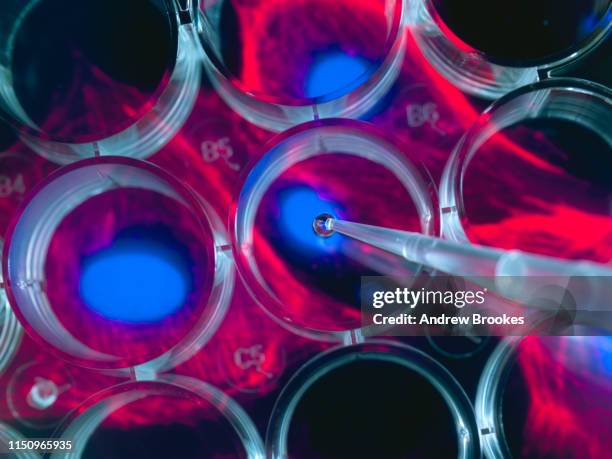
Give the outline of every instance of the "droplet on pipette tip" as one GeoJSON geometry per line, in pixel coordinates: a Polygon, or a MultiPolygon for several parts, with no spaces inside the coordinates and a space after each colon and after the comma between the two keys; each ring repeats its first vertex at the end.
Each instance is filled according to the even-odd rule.
{"type": "Polygon", "coordinates": [[[334,234],[333,224],[334,218],[332,215],[325,213],[319,215],[314,219],[313,224],[313,229],[316,234],[321,237],[327,238],[334,234]]]}

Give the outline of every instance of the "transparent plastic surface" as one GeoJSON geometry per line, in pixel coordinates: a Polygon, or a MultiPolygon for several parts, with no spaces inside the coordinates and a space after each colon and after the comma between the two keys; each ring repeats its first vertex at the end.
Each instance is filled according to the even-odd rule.
{"type": "Polygon", "coordinates": [[[600,42],[610,30],[612,7],[609,0],[563,1],[548,0],[539,2],[517,1],[498,7],[486,1],[475,1],[467,3],[455,0],[415,0],[410,3],[409,21],[416,41],[428,61],[449,81],[466,93],[489,99],[499,98],[508,92],[526,84],[536,82],[541,74],[545,74],[552,68],[580,58],[600,42]]]}
{"type": "Polygon", "coordinates": [[[608,89],[589,82],[568,79],[556,80],[551,79],[517,90],[489,107],[458,144],[445,168],[440,193],[442,232],[446,238],[460,242],[469,242],[506,249],[514,249],[565,259],[582,259],[607,264],[612,258],[612,221],[609,204],[612,197],[612,184],[609,173],[612,167],[612,96],[608,89]]]}
{"type": "Polygon", "coordinates": [[[233,288],[234,271],[230,258],[219,248],[228,245],[223,226],[210,206],[176,179],[152,164],[128,158],[108,157],[86,160],[64,167],[48,178],[26,201],[8,233],[3,265],[9,301],[28,333],[45,348],[74,363],[92,368],[125,369],[144,375],[168,369],[184,361],[200,349],[217,329],[224,316],[233,288]]]}
{"type": "Polygon", "coordinates": [[[87,157],[102,155],[119,155],[143,158],[157,151],[179,130],[193,107],[199,86],[200,68],[195,34],[190,19],[194,11],[184,11],[175,0],[138,0],[126,3],[119,0],[82,2],[77,0],[5,0],[0,7],[0,109],[20,132],[23,140],[38,153],[58,163],[66,163],[87,157]]]}
{"type": "Polygon", "coordinates": [[[306,121],[335,117],[358,118],[367,113],[391,87],[397,77],[404,54],[405,40],[403,26],[404,2],[397,0],[354,1],[338,0],[260,1],[222,0],[205,0],[200,2],[201,18],[199,34],[206,56],[205,67],[213,85],[228,104],[249,121],[270,130],[281,131],[306,121]]]}
{"type": "Polygon", "coordinates": [[[264,459],[264,449],[262,441],[253,422],[237,403],[218,389],[199,380],[183,376],[165,375],[156,380],[124,383],[103,391],[91,397],[75,410],[64,422],[56,433],[63,439],[73,441],[73,449],[69,452],[52,453],[51,458],[89,459],[102,458],[127,459],[177,457],[184,459],[227,458],[264,459]]]}
{"type": "Polygon", "coordinates": [[[479,436],[471,403],[462,388],[450,373],[436,361],[418,349],[389,341],[377,340],[356,345],[339,347],[321,354],[302,367],[287,384],[276,403],[269,423],[266,440],[267,453],[270,458],[331,457],[443,457],[480,458],[479,436]]]}
{"type": "Polygon", "coordinates": [[[0,290],[0,374],[9,365],[19,345],[23,331],[13,312],[8,304],[4,290],[0,290]]]}
{"type": "MultiPolygon", "coordinates": [[[[0,287],[0,376],[4,370],[10,363],[20,343],[23,330],[8,303],[4,289],[0,287]]],[[[3,279],[2,272],[0,269],[0,285],[3,286],[3,279]]],[[[2,254],[3,248],[3,243],[0,239],[0,254],[2,254]]]]}
{"type": "Polygon", "coordinates": [[[6,389],[6,399],[8,407],[15,420],[30,429],[40,430],[53,429],[78,401],[76,392],[77,384],[69,368],[63,362],[56,360],[29,361],[18,367],[12,374],[6,389]]]}
{"type": "MultiPolygon", "coordinates": [[[[477,245],[445,240],[438,237],[423,235],[419,233],[385,228],[337,219],[327,214],[323,214],[313,221],[313,229],[320,237],[327,238],[337,233],[382,249],[411,261],[452,275],[465,276],[485,275],[520,276],[555,275],[559,276],[576,275],[596,277],[612,276],[612,269],[603,264],[584,261],[569,262],[552,257],[543,257],[514,250],[508,251],[477,245]]],[[[606,301],[612,292],[606,292],[606,301]]]]}
{"type": "Polygon", "coordinates": [[[328,238],[320,238],[313,230],[313,221],[320,214],[326,212],[376,225],[431,234],[436,232],[435,209],[435,192],[426,172],[409,160],[410,151],[405,153],[368,124],[355,121],[328,120],[305,124],[288,131],[272,141],[265,156],[251,169],[235,202],[231,222],[232,244],[239,271],[254,298],[273,318],[292,331],[311,338],[338,341],[357,341],[362,339],[360,304],[361,277],[367,275],[384,275],[404,278],[421,274],[421,267],[400,257],[352,239],[335,234],[328,238]],[[384,194],[375,192],[384,186],[384,194]]]}
{"type": "Polygon", "coordinates": [[[493,459],[511,457],[597,457],[607,455],[610,430],[607,420],[612,412],[612,392],[609,386],[610,369],[609,358],[612,342],[609,336],[561,336],[547,337],[507,338],[501,342],[491,355],[484,369],[478,386],[476,398],[476,414],[481,434],[483,450],[487,458],[493,459]]]}
{"type": "Polygon", "coordinates": [[[41,457],[39,454],[30,450],[11,450],[11,442],[15,442],[25,440],[25,437],[8,425],[0,423],[0,454],[4,455],[7,454],[9,458],[22,459],[40,459],[41,457]]]}

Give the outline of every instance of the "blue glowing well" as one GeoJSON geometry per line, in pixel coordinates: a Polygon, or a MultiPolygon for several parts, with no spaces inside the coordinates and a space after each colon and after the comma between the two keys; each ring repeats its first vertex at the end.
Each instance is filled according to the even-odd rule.
{"type": "Polygon", "coordinates": [[[166,246],[156,241],[125,239],[115,241],[112,245],[85,259],[82,265],[79,288],[81,297],[88,307],[108,319],[131,323],[143,323],[159,321],[173,314],[183,306],[192,287],[187,263],[166,246]]]}
{"type": "Polygon", "coordinates": [[[305,95],[310,98],[320,97],[347,88],[347,92],[358,86],[367,75],[369,66],[369,62],[361,57],[352,55],[339,51],[333,51],[318,56],[310,67],[306,78],[305,91],[305,95]]]}
{"type": "Polygon", "coordinates": [[[339,205],[323,198],[313,189],[305,187],[298,187],[285,191],[282,195],[280,201],[280,224],[282,232],[289,238],[295,248],[312,256],[316,256],[322,252],[331,253],[338,249],[342,239],[340,235],[335,234],[327,238],[322,238],[315,233],[312,226],[315,218],[322,214],[327,213],[338,217],[342,211],[339,205]]]}

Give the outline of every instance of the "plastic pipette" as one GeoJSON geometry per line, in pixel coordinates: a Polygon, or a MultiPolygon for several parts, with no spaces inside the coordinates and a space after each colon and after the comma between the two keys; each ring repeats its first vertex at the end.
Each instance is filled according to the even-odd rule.
{"type": "Polygon", "coordinates": [[[579,310],[606,311],[612,308],[612,267],[587,261],[567,261],[551,257],[536,255],[516,250],[504,250],[466,243],[459,243],[417,233],[374,226],[339,220],[328,214],[322,214],[313,221],[313,230],[321,237],[329,237],[335,232],[395,254],[405,259],[454,276],[461,276],[471,279],[488,277],[494,283],[486,285],[501,295],[514,300],[524,301],[532,297],[536,288],[544,285],[558,285],[568,290],[573,296],[579,310]]]}

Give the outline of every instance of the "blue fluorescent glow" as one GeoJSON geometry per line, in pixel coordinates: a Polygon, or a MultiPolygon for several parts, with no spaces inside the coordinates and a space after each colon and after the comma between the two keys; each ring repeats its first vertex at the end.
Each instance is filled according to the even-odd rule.
{"type": "Polygon", "coordinates": [[[87,306],[108,319],[132,323],[142,323],[158,321],[176,312],[185,302],[191,283],[186,263],[161,243],[141,240],[119,240],[109,247],[86,259],[83,264],[80,282],[80,295],[87,306]]]}
{"type": "MultiPolygon", "coordinates": [[[[571,367],[573,366],[587,372],[592,376],[601,375],[609,376],[612,372],[612,337],[608,336],[567,336],[562,339],[570,341],[569,348],[565,356],[567,365],[571,367]]],[[[604,330],[595,330],[599,333],[604,333],[604,330]]]]}
{"type": "Polygon", "coordinates": [[[305,90],[306,97],[312,98],[324,96],[337,91],[345,87],[353,88],[360,84],[360,79],[364,77],[368,69],[369,65],[368,61],[360,57],[351,55],[338,51],[334,51],[323,54],[317,58],[309,69],[306,79],[305,90]]]}
{"type": "Polygon", "coordinates": [[[585,17],[581,22],[580,27],[580,32],[585,36],[590,34],[595,31],[595,30],[599,24],[605,24],[609,23],[612,19],[612,12],[608,12],[603,18],[599,18],[597,14],[594,13],[585,17]]]}
{"type": "Polygon", "coordinates": [[[336,204],[322,198],[311,188],[301,187],[284,192],[280,200],[280,224],[283,234],[288,235],[295,248],[313,256],[319,255],[321,251],[326,252],[332,252],[338,248],[342,238],[337,233],[327,238],[323,238],[315,234],[312,226],[315,218],[321,214],[326,213],[339,217],[342,209],[336,204]]]}
{"type": "Polygon", "coordinates": [[[612,374],[612,337],[606,336],[599,337],[594,337],[592,338],[600,349],[602,365],[604,369],[608,374],[612,374]]]}

